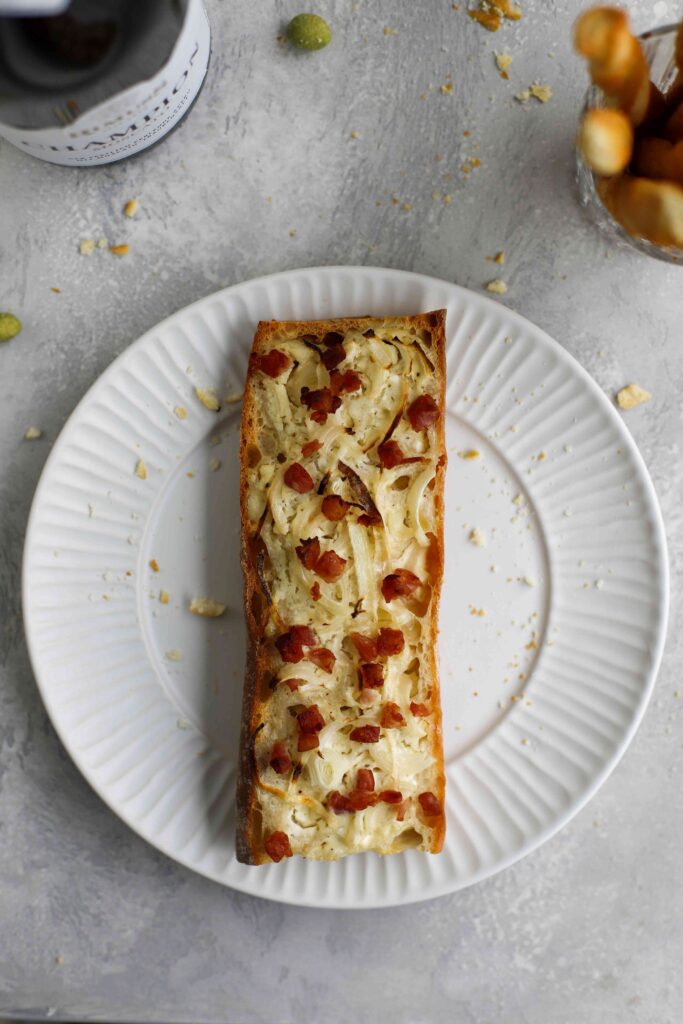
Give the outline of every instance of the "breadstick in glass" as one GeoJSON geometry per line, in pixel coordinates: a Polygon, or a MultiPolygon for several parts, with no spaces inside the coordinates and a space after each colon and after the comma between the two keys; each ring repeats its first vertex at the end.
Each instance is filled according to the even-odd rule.
{"type": "Polygon", "coordinates": [[[578,137],[578,146],[586,163],[598,174],[609,176],[620,173],[629,165],[633,149],[633,127],[628,117],[620,110],[595,108],[586,112],[580,127],[578,137]]]}
{"type": "Polygon", "coordinates": [[[645,121],[651,101],[652,88],[649,78],[649,68],[639,41],[630,32],[627,14],[621,9],[600,6],[588,10],[579,17],[575,25],[574,39],[576,51],[587,59],[592,80],[605,94],[611,105],[623,110],[636,126],[645,121]]]}
{"type": "Polygon", "coordinates": [[[632,235],[646,239],[658,245],[675,247],[683,249],[683,186],[667,181],[653,181],[646,178],[626,176],[604,179],[598,183],[598,192],[604,204],[613,216],[632,235]]]}

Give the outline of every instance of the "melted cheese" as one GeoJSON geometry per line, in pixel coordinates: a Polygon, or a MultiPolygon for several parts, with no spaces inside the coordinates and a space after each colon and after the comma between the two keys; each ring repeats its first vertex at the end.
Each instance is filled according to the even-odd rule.
{"type": "Polygon", "coordinates": [[[370,339],[351,331],[344,338],[346,357],[339,370],[354,369],[361,375],[363,390],[342,396],[342,407],[323,424],[316,424],[300,400],[301,387],[324,388],[330,380],[317,352],[300,338],[284,338],[273,344],[294,360],[289,374],[275,380],[258,371],[251,379],[260,461],[248,471],[248,513],[268,552],[265,573],[274,608],[265,636],[272,638],[282,630],[276,623],[310,625],[337,659],[331,675],[307,661],[285,665],[271,642],[266,641],[268,678],[302,680],[295,693],[283,685],[276,685],[255,743],[263,832],[285,831],[296,854],[325,860],[368,849],[386,853],[412,846],[429,850],[430,829],[420,814],[416,795],[439,788],[434,752],[434,719],[412,716],[409,702],[428,703],[432,692],[431,630],[425,627],[424,610],[400,599],[385,603],[380,581],[397,567],[410,568],[428,583],[427,552],[435,525],[434,480],[441,455],[436,429],[414,432],[403,413],[415,398],[428,393],[439,403],[441,390],[426,358],[416,346],[416,332],[389,322],[370,339]],[[375,636],[381,625],[403,629],[406,644],[402,653],[384,660],[385,683],[370,706],[359,702],[358,656],[347,635],[353,630],[375,636]],[[376,790],[399,789],[406,801],[404,821],[398,820],[396,807],[382,803],[355,813],[334,814],[325,806],[330,790],[350,791],[361,767],[374,771],[376,790]],[[341,522],[329,522],[322,514],[319,487],[357,503],[358,497],[338,469],[340,460],[357,472],[381,514],[385,528],[359,525],[357,508],[352,508],[341,522]],[[332,550],[347,561],[343,576],[330,584],[302,566],[294,548],[309,537],[319,537],[322,551],[332,550]],[[407,724],[400,729],[382,729],[378,743],[365,745],[349,739],[354,726],[378,723],[382,704],[389,699],[399,705],[407,724]],[[317,703],[326,723],[319,735],[319,749],[297,754],[297,710],[317,703]],[[420,461],[388,469],[380,467],[376,447],[392,427],[406,457],[420,457],[420,461]],[[268,764],[273,743],[283,741],[301,769],[292,779],[279,777],[268,764]],[[316,489],[302,496],[284,483],[284,472],[292,462],[301,462],[313,478],[316,489]],[[306,459],[301,454],[302,445],[318,439],[323,447],[306,459]],[[321,598],[314,602],[310,587],[318,582],[321,598]]]}

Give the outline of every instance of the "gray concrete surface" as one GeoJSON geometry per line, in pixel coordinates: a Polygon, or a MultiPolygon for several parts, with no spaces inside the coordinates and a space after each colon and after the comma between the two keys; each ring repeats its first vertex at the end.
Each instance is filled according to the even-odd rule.
{"type": "MultiPolygon", "coordinates": [[[[680,1020],[683,1003],[683,787],[681,640],[683,270],[609,248],[576,206],[572,142],[586,75],[568,46],[577,0],[522,0],[524,20],[491,36],[444,0],[317,1],[336,31],[332,47],[316,55],[295,55],[276,44],[282,21],[298,11],[297,5],[210,1],[214,53],[207,84],[189,120],[164,144],[128,163],[82,172],[39,164],[0,144],[0,306],[23,317],[24,333],[0,352],[0,1014],[109,1021],[316,1022],[595,1024],[665,1024],[680,1020]],[[34,685],[22,632],[19,591],[22,541],[31,497],[51,444],[77,401],[112,358],[160,318],[221,286],[277,269],[329,263],[364,263],[418,270],[478,289],[500,269],[485,258],[505,249],[506,303],[551,332],[609,392],[633,380],[652,390],[653,400],[627,417],[658,489],[670,537],[674,605],[668,647],[653,703],[627,757],[587,809],[539,852],[475,889],[419,906],[364,914],[297,910],[235,894],[185,871],[144,843],[107,810],[78,773],[56,738],[34,685]],[[79,240],[99,236],[132,245],[129,257],[78,255],[79,240]],[[520,106],[512,96],[535,79],[553,86],[552,100],[520,106]],[[514,54],[508,83],[493,65],[493,49],[514,54]],[[141,197],[137,219],[125,221],[120,208],[132,195],[141,197]],[[44,439],[28,444],[21,437],[31,423],[44,429],[44,439]],[[468,176],[459,168],[471,156],[482,161],[468,176]]],[[[681,5],[663,1],[630,5],[639,29],[673,20],[681,5]]]]}

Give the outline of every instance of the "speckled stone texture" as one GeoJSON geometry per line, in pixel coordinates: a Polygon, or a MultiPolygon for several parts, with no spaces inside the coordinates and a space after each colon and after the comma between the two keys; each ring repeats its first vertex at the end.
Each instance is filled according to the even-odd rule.
{"type": "MultiPolygon", "coordinates": [[[[275,40],[297,5],[210,0],[213,53],[207,84],[187,122],[162,145],[125,164],[80,172],[39,163],[0,143],[0,306],[23,318],[24,334],[0,350],[0,1010],[6,1015],[117,1021],[201,1021],[255,1024],[370,1022],[488,1024],[665,1024],[680,1020],[683,997],[683,802],[681,565],[682,544],[683,269],[608,247],[577,206],[572,145],[586,74],[570,51],[570,26],[581,5],[574,0],[522,0],[524,20],[491,36],[445,0],[319,1],[315,7],[333,26],[334,42],[321,54],[294,54],[275,40]],[[540,325],[577,357],[609,394],[632,380],[652,391],[652,402],[625,415],[657,486],[670,536],[673,602],[668,648],[651,708],[627,756],[587,809],[543,848],[506,872],[466,892],[406,909],[353,913],[298,910],[239,895],[193,875],[152,849],[109,812],[76,771],[50,726],[33,681],[21,625],[19,593],[22,542],[31,497],[51,444],[82,394],[114,357],[163,316],[224,285],[285,268],[330,263],[363,263],[413,269],[478,289],[495,276],[510,287],[502,300],[540,325]],[[79,240],[102,237],[131,246],[130,256],[78,255],[79,240]],[[512,97],[535,80],[552,85],[552,100],[521,105],[512,97]],[[492,51],[513,53],[510,81],[500,80],[492,51]],[[135,220],[125,220],[121,207],[134,195],[141,199],[135,220]],[[44,429],[42,441],[21,440],[30,424],[44,429]],[[503,268],[485,260],[502,248],[508,255],[503,268]],[[467,175],[460,167],[471,156],[482,162],[467,175]]],[[[630,5],[639,30],[673,20],[680,5],[663,1],[630,5]]]]}

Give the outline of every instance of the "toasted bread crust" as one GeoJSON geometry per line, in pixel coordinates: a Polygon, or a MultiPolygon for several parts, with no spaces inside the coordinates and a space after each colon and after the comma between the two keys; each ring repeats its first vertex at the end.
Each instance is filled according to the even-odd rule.
{"type": "MultiPolygon", "coordinates": [[[[435,477],[435,516],[433,527],[438,543],[430,561],[432,596],[428,612],[429,660],[434,710],[430,720],[432,745],[438,783],[435,793],[444,809],[445,803],[445,785],[442,736],[442,721],[436,648],[438,633],[438,613],[444,565],[444,520],[443,497],[446,462],[445,429],[445,310],[440,310],[407,317],[372,318],[368,317],[312,321],[260,321],[255,335],[249,360],[243,400],[240,447],[241,566],[244,580],[244,603],[247,632],[247,648],[237,787],[236,854],[240,862],[254,865],[270,861],[264,850],[259,805],[259,781],[254,752],[254,741],[263,722],[267,699],[261,691],[268,662],[260,643],[263,633],[263,594],[256,567],[253,530],[248,513],[248,473],[250,452],[258,443],[253,381],[256,374],[258,357],[271,349],[276,342],[306,334],[323,335],[328,332],[364,331],[399,322],[430,333],[432,340],[430,354],[439,386],[437,402],[440,415],[435,426],[440,454],[435,477]]],[[[445,835],[445,812],[435,821],[431,834],[430,852],[437,853],[442,849],[445,835]]]]}

